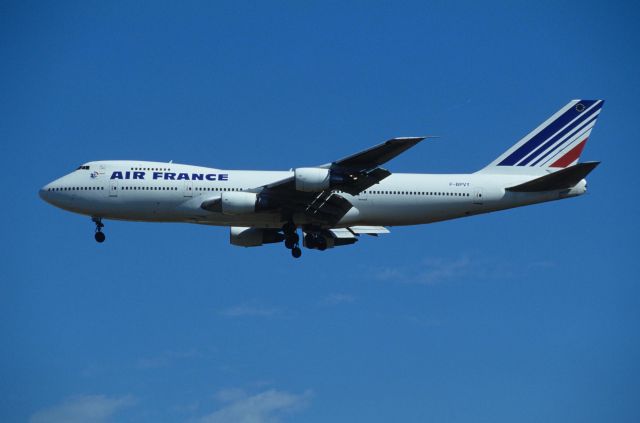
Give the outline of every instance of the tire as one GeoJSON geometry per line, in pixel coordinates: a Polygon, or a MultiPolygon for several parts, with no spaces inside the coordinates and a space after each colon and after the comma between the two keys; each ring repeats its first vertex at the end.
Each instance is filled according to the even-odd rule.
{"type": "Polygon", "coordinates": [[[311,234],[307,234],[305,237],[305,245],[307,248],[312,249],[316,248],[315,237],[311,234]]]}
{"type": "Polygon", "coordinates": [[[105,234],[102,232],[96,232],[94,237],[97,242],[100,243],[104,242],[106,238],[105,234]]]}
{"type": "Polygon", "coordinates": [[[285,234],[286,235],[290,233],[295,233],[296,229],[296,225],[291,222],[287,222],[282,228],[282,229],[285,234]]]}

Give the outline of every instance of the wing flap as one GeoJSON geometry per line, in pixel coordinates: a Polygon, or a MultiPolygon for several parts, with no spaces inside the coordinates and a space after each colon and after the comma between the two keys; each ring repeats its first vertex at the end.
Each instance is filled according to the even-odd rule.
{"type": "Polygon", "coordinates": [[[352,239],[356,238],[356,235],[348,229],[346,228],[332,228],[334,229],[329,229],[330,234],[331,232],[332,237],[340,239],[352,239]]]}
{"type": "Polygon", "coordinates": [[[353,207],[351,203],[343,197],[334,193],[324,191],[319,195],[306,207],[305,212],[306,215],[312,218],[322,220],[332,224],[336,223],[353,207]]]}
{"type": "Polygon", "coordinates": [[[391,232],[386,227],[380,226],[353,226],[348,229],[353,233],[357,235],[364,234],[373,235],[386,234],[391,232]]]}

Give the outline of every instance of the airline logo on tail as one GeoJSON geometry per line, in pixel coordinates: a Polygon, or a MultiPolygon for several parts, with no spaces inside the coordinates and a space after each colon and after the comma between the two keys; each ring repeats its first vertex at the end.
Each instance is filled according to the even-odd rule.
{"type": "Polygon", "coordinates": [[[496,160],[492,165],[499,166],[544,167],[564,168],[577,162],[604,103],[604,100],[573,100],[541,125],[521,140],[496,160]]]}

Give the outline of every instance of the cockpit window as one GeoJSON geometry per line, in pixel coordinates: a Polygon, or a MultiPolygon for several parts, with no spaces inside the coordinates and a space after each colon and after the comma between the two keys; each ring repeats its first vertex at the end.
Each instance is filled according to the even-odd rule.
{"type": "Polygon", "coordinates": [[[89,170],[90,168],[90,166],[86,165],[82,165],[78,167],[77,170],[89,170]]]}

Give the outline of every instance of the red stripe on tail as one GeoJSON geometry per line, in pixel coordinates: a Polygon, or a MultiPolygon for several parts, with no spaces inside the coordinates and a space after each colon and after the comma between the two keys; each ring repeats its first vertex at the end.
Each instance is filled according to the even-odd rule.
{"type": "Polygon", "coordinates": [[[575,161],[579,158],[585,146],[586,142],[588,138],[586,138],[578,144],[563,156],[549,166],[552,167],[562,167],[562,168],[566,167],[575,161]]]}

